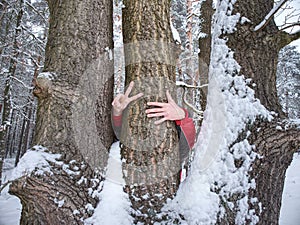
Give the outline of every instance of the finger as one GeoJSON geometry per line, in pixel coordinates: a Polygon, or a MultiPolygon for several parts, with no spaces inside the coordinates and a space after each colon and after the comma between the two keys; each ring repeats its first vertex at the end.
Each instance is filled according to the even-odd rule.
{"type": "Polygon", "coordinates": [[[129,102],[130,102],[134,101],[143,96],[143,93],[139,93],[139,94],[133,96],[129,98],[129,102]]]}
{"type": "Polygon", "coordinates": [[[128,97],[131,92],[134,85],[134,83],[135,82],[131,81],[125,93],[125,96],[128,97]]]}
{"type": "Polygon", "coordinates": [[[165,103],[157,102],[147,102],[147,105],[152,106],[164,107],[165,105],[165,103]]]}
{"type": "Polygon", "coordinates": [[[151,108],[153,109],[148,109],[144,112],[146,112],[146,114],[153,113],[163,112],[165,110],[162,108],[151,108]]]}
{"type": "Polygon", "coordinates": [[[163,118],[154,122],[155,125],[158,125],[162,123],[167,119],[165,118],[163,118]]]}
{"type": "Polygon", "coordinates": [[[165,113],[163,112],[159,112],[161,113],[157,113],[147,114],[147,117],[160,117],[165,116],[165,113]]]}
{"type": "Polygon", "coordinates": [[[114,99],[112,103],[113,106],[117,104],[120,100],[120,98],[123,96],[120,94],[118,94],[114,99]]]}
{"type": "Polygon", "coordinates": [[[172,97],[169,92],[169,90],[166,91],[166,97],[167,95],[168,102],[173,102],[174,101],[172,97]]]}

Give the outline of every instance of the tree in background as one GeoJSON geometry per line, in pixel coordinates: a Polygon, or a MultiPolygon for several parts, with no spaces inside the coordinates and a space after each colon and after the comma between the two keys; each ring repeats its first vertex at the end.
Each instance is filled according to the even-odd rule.
{"type": "MultiPolygon", "coordinates": [[[[45,43],[46,45],[47,21],[48,14],[46,1],[37,1],[31,4],[30,2],[22,0],[16,1],[1,1],[0,5],[1,9],[0,23],[1,29],[0,39],[1,43],[0,60],[1,67],[0,76],[1,83],[0,84],[1,97],[0,99],[1,111],[0,152],[1,164],[6,157],[15,157],[15,164],[17,164],[20,158],[30,146],[32,138],[35,118],[36,104],[32,94],[34,77],[38,74],[43,63],[45,43]]],[[[0,172],[2,169],[2,165],[0,165],[0,172]]]]}
{"type": "Polygon", "coordinates": [[[299,118],[300,114],[300,107],[299,103],[300,91],[300,54],[297,50],[295,46],[287,46],[280,50],[277,68],[277,84],[278,94],[280,102],[283,107],[283,111],[287,114],[287,117],[292,118],[299,118]]]}
{"type": "Polygon", "coordinates": [[[79,224],[92,213],[97,201],[97,192],[101,190],[102,174],[106,165],[108,156],[108,150],[113,140],[113,134],[110,119],[110,114],[113,91],[113,64],[112,51],[113,47],[112,30],[112,1],[63,1],[49,0],[50,18],[49,34],[46,49],[46,56],[43,72],[38,75],[34,92],[38,99],[38,105],[36,126],[33,144],[38,147],[31,149],[43,154],[52,154],[55,159],[51,164],[51,169],[42,173],[40,168],[13,182],[10,187],[10,192],[20,198],[23,206],[22,211],[21,224],[79,224]],[[45,147],[49,153],[45,153],[45,147]]]}

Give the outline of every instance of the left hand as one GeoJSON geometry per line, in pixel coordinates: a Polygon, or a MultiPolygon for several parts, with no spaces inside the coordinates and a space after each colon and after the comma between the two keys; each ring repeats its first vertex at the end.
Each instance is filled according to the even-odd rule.
{"type": "Polygon", "coordinates": [[[177,105],[175,101],[172,98],[168,90],[167,89],[166,94],[168,102],[167,103],[155,102],[148,102],[147,105],[152,106],[156,106],[157,108],[148,109],[145,111],[148,117],[164,117],[154,122],[156,125],[160,124],[167,120],[171,120],[172,121],[177,120],[181,120],[185,118],[185,111],[177,105]]]}

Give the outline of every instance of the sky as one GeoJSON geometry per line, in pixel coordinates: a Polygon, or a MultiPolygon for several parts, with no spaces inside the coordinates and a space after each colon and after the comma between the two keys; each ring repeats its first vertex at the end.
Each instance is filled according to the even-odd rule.
{"type": "MultiPolygon", "coordinates": [[[[299,20],[300,8],[300,1],[298,0],[294,0],[288,3],[288,4],[291,8],[292,9],[287,9],[283,12],[279,11],[275,17],[275,21],[277,25],[278,25],[282,24],[284,20],[287,15],[291,15],[292,13],[296,15],[298,15],[294,17],[289,19],[289,22],[294,22],[298,20],[299,20]],[[294,12],[294,10],[297,10],[297,13],[294,12]]],[[[300,39],[297,40],[292,42],[291,45],[297,46],[297,49],[300,53],[300,39]]],[[[299,25],[293,30],[287,30],[287,32],[291,32],[293,33],[300,30],[300,26],[299,25]]]]}

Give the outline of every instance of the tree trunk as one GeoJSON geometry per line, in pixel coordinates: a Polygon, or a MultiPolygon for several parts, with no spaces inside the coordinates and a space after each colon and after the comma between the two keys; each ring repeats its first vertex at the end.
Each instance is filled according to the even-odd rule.
{"type": "MultiPolygon", "coordinates": [[[[255,215],[259,216],[259,221],[255,224],[266,225],[270,224],[274,225],[278,224],[283,189],[286,170],[291,162],[294,153],[300,146],[300,134],[299,130],[289,126],[284,121],[286,117],[282,110],[277,96],[276,83],[276,71],[279,51],[282,46],[282,34],[276,26],[272,19],[264,29],[254,32],[254,27],[259,24],[272,9],[274,2],[269,0],[261,1],[255,0],[253,1],[237,1],[234,5],[234,10],[232,14],[240,13],[242,17],[249,19],[251,23],[238,23],[236,31],[231,34],[226,34],[229,48],[234,52],[234,58],[241,67],[240,74],[252,79],[251,86],[255,91],[255,95],[268,110],[276,112],[275,118],[271,121],[267,121],[257,118],[253,124],[249,124],[240,134],[239,139],[244,141],[247,132],[252,134],[248,138],[250,145],[255,146],[254,152],[258,154],[249,171],[249,183],[253,178],[256,184],[255,189],[251,189],[248,197],[251,208],[255,210],[255,215]],[[258,199],[251,203],[250,199],[258,199]]],[[[226,211],[225,216],[218,219],[218,224],[234,224],[238,206],[235,207],[225,207],[226,211]]],[[[228,201],[235,199],[235,204],[238,199],[244,198],[242,193],[238,196],[229,196],[228,201]]],[[[244,160],[236,160],[235,164],[237,168],[241,167],[244,160]]],[[[245,224],[252,224],[250,218],[245,218],[245,224]]],[[[229,151],[233,151],[230,146],[229,151]]]]}
{"type": "Polygon", "coordinates": [[[0,131],[0,184],[1,186],[2,174],[2,166],[4,159],[8,138],[7,138],[9,130],[9,128],[11,125],[10,117],[11,109],[11,77],[15,75],[15,73],[17,65],[17,60],[19,53],[19,36],[21,32],[21,26],[22,18],[24,13],[23,8],[23,0],[20,0],[20,7],[17,16],[16,22],[15,33],[13,41],[13,49],[11,58],[9,64],[9,70],[7,74],[3,96],[4,96],[3,104],[2,123],[2,131],[0,131]]]}
{"type": "MultiPolygon", "coordinates": [[[[212,16],[214,12],[212,6],[212,0],[205,0],[201,5],[200,13],[201,17],[201,32],[205,34],[207,36],[199,38],[199,47],[200,51],[198,55],[199,57],[199,71],[200,83],[201,85],[208,84],[208,76],[210,60],[211,48],[211,30],[212,16]]],[[[201,109],[204,111],[206,107],[207,95],[207,87],[205,87],[201,89],[201,101],[200,99],[201,109]]]]}
{"type": "Polygon", "coordinates": [[[179,160],[178,137],[174,122],[168,121],[159,126],[154,125],[155,119],[151,119],[146,117],[145,111],[147,108],[146,102],[151,101],[166,102],[166,90],[170,90],[175,100],[176,95],[175,82],[176,48],[172,35],[170,25],[170,0],[141,1],[137,0],[124,1],[125,7],[123,10],[123,32],[125,52],[126,85],[131,81],[135,81],[135,86],[132,94],[136,94],[140,92],[144,92],[143,98],[135,102],[129,106],[127,111],[123,113],[123,119],[121,139],[121,153],[123,160],[123,172],[126,183],[125,190],[129,195],[134,211],[133,215],[137,222],[141,222],[147,224],[151,224],[164,218],[158,218],[157,215],[168,198],[172,198],[176,192],[179,184],[179,160]]]}
{"type": "Polygon", "coordinates": [[[51,163],[50,172],[43,175],[34,172],[29,176],[25,176],[14,182],[10,187],[10,192],[20,198],[23,206],[21,224],[83,224],[83,220],[92,214],[91,208],[96,206],[97,200],[91,196],[90,191],[98,190],[107,161],[109,148],[113,140],[113,134],[110,119],[113,90],[113,61],[111,51],[113,47],[112,28],[112,1],[107,0],[103,1],[98,0],[84,1],[77,0],[67,1],[49,0],[50,16],[50,26],[46,52],[45,64],[43,73],[38,76],[34,93],[38,98],[38,107],[35,134],[33,144],[45,146],[49,152],[60,154],[59,163],[51,163]],[[82,178],[86,178],[86,182],[81,182],[82,178]],[[87,207],[90,203],[91,207],[87,207]]]}

